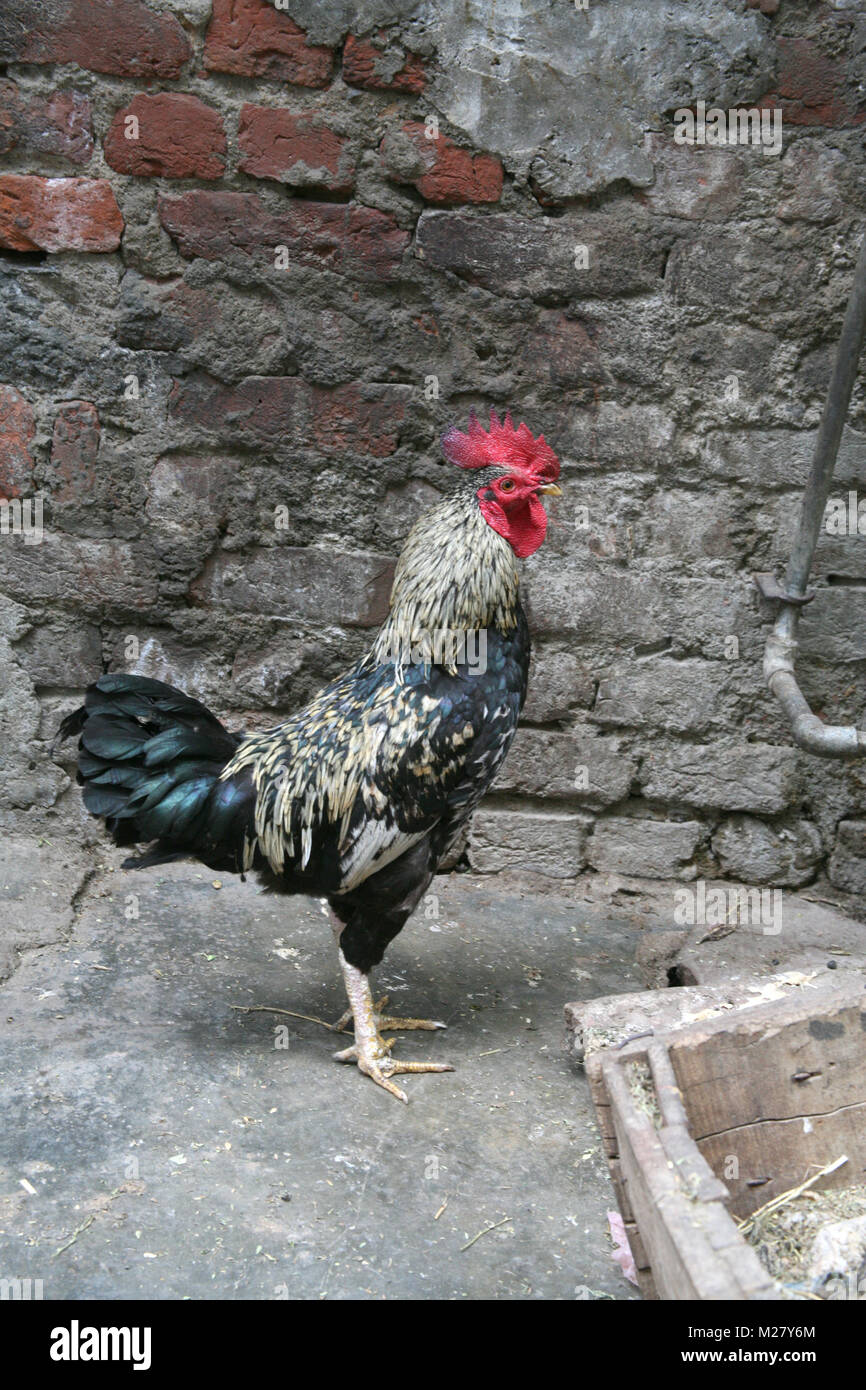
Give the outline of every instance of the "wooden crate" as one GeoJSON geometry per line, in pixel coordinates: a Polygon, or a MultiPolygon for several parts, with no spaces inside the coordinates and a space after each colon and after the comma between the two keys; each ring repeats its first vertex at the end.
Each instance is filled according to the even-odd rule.
{"type": "Polygon", "coordinates": [[[781,1292],[738,1231],[734,1217],[742,1217],[844,1154],[849,1161],[820,1185],[845,1186],[866,1181],[866,975],[823,969],[718,984],[609,997],[566,1006],[566,1019],[572,1050],[586,1069],[621,1210],[645,1295],[673,1299],[775,1299],[781,1292]]]}

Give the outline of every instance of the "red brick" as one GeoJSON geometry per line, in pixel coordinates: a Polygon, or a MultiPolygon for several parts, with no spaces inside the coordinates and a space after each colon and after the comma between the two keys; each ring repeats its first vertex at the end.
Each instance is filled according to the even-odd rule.
{"type": "Polygon", "coordinates": [[[399,428],[405,412],[403,399],[396,389],[386,389],[372,399],[366,399],[363,391],[353,384],[330,389],[314,388],[312,393],[313,413],[313,439],[316,447],[324,453],[353,453],[385,458],[398,448],[399,428]]]}
{"type": "Polygon", "coordinates": [[[574,386],[603,379],[604,374],[595,343],[583,323],[569,318],[559,311],[546,311],[539,315],[536,328],[530,333],[527,360],[537,364],[535,370],[546,372],[552,382],[561,386],[574,386]]]}
{"type": "Polygon", "coordinates": [[[263,76],[308,87],[325,87],[330,82],[333,63],[333,52],[329,47],[308,45],[304,31],[287,15],[276,10],[268,0],[214,0],[212,18],[206,34],[204,62],[208,70],[251,76],[263,76]]]}
{"type": "Polygon", "coordinates": [[[0,174],[0,246],[17,251],[43,250],[53,252],[68,250],[104,252],[117,250],[123,229],[123,220],[110,184],[106,180],[75,178],[51,179],[28,175],[0,174]]]}
{"type": "Polygon", "coordinates": [[[156,12],[140,0],[66,0],[62,5],[17,6],[22,13],[18,23],[10,22],[0,59],[36,64],[71,63],[96,72],[135,77],[177,78],[191,55],[191,45],[175,16],[156,12]]]}
{"type": "Polygon", "coordinates": [[[13,82],[4,79],[0,83],[0,153],[15,152],[19,154],[48,154],[64,158],[77,166],[87,162],[93,150],[91,127],[91,104],[83,94],[73,91],[57,91],[45,97],[22,93],[13,82]]]}
{"type": "MultiPolygon", "coordinates": [[[[484,203],[497,202],[501,195],[503,179],[502,165],[497,158],[461,147],[444,135],[429,140],[422,123],[408,123],[402,127],[404,133],[412,142],[426,168],[424,172],[408,180],[392,170],[389,175],[399,181],[409,181],[427,201],[441,204],[484,203]]],[[[382,146],[384,164],[388,168],[387,137],[382,146]]]]}
{"type": "Polygon", "coordinates": [[[778,42],[779,54],[779,90],[764,98],[760,104],[765,107],[781,105],[784,123],[796,125],[817,125],[835,127],[859,124],[866,119],[866,111],[859,109],[853,84],[849,85],[844,66],[821,51],[813,41],[805,38],[780,38],[778,42]]]}
{"type": "Polygon", "coordinates": [[[160,459],[151,474],[148,490],[147,512],[151,519],[163,522],[169,527],[176,526],[186,510],[195,510],[198,504],[206,504],[202,510],[211,524],[218,525],[227,519],[234,504],[233,486],[237,483],[234,465],[228,460],[213,456],[187,455],[170,455],[160,459]]]}
{"type": "Polygon", "coordinates": [[[231,333],[233,305],[223,286],[203,288],[188,285],[184,280],[163,283],[143,281],[134,299],[124,301],[117,325],[117,341],[123,347],[173,352],[186,347],[208,330],[231,333]]]}
{"type": "Polygon", "coordinates": [[[431,269],[450,271],[470,282],[509,296],[530,295],[546,299],[552,291],[579,299],[614,297],[627,294],[653,292],[658,285],[664,254],[658,240],[646,236],[636,217],[605,211],[581,211],[580,215],[558,218],[531,218],[495,213],[481,218],[473,211],[428,210],[423,213],[416,227],[415,252],[431,269]],[[573,260],[575,244],[585,244],[591,249],[588,269],[575,269],[573,260]]]}
{"type": "Polygon", "coordinates": [[[81,688],[96,680],[103,672],[101,631],[98,625],[79,621],[71,628],[64,625],[69,619],[58,613],[54,620],[43,618],[17,647],[16,656],[34,683],[39,685],[72,688],[81,688]]]}
{"type": "Polygon", "coordinates": [[[55,420],[51,453],[52,501],[56,504],[86,502],[92,498],[96,484],[96,464],[100,438],[100,423],[95,405],[86,401],[72,401],[62,404],[55,420]]]}
{"type": "Polygon", "coordinates": [[[195,97],[187,94],[161,93],[153,95],[139,94],[126,106],[116,112],[104,142],[105,156],[111,167],[124,174],[178,178],[196,177],[206,179],[219,179],[224,171],[227,146],[222,119],[218,112],[195,97]],[[138,118],[138,139],[127,138],[129,117],[138,118]]]}
{"type": "Polygon", "coordinates": [[[218,436],[222,440],[273,445],[287,440],[304,441],[327,454],[353,453],[383,458],[393,453],[398,446],[400,426],[405,415],[405,388],[394,386],[366,388],[353,384],[332,388],[312,387],[300,377],[250,376],[233,386],[225,386],[206,376],[198,374],[175,382],[169,400],[169,414],[176,423],[194,427],[197,432],[218,436]]]}
{"type": "Polygon", "coordinates": [[[283,109],[246,105],[241,109],[238,142],[243,157],[238,165],[241,170],[256,177],[273,179],[298,187],[323,187],[333,192],[350,192],[354,182],[354,166],[347,150],[347,140],[328,127],[319,115],[312,113],[295,115],[283,109]]]}
{"type": "Polygon", "coordinates": [[[414,54],[399,50],[397,63],[384,51],[384,36],[381,30],[377,36],[382,47],[378,46],[367,39],[362,39],[350,34],[346,39],[343,55],[343,79],[349,85],[375,89],[406,91],[415,94],[423,93],[426,83],[426,76],[421,58],[414,54]]]}
{"type": "Polygon", "coordinates": [[[0,500],[7,500],[27,494],[32,482],[32,458],[30,448],[35,432],[34,412],[26,400],[13,386],[1,385],[0,390],[0,500]]]}
{"type": "Polygon", "coordinates": [[[696,145],[680,145],[664,134],[652,133],[647,136],[646,151],[656,170],[652,186],[640,192],[640,201],[656,213],[697,220],[726,221],[734,217],[743,200],[743,185],[748,165],[747,158],[736,150],[696,145]]]}
{"type": "Polygon", "coordinates": [[[73,598],[76,608],[102,617],[107,610],[151,613],[158,598],[158,571],[148,542],[136,543],[113,539],[83,539],[60,533],[48,525],[41,544],[3,547],[3,587],[6,594],[26,604],[36,601],[65,605],[73,598]]]}
{"type": "Polygon", "coordinates": [[[248,377],[235,386],[226,387],[208,377],[196,375],[174,383],[169,400],[169,413],[173,420],[225,438],[260,443],[275,443],[282,440],[303,439],[308,411],[309,389],[306,383],[299,377],[248,377]]]}
{"type": "Polygon", "coordinates": [[[368,207],[313,202],[305,199],[292,200],[281,213],[273,214],[255,194],[194,190],[175,197],[162,197],[157,201],[161,223],[177,243],[183,255],[214,260],[226,258],[234,249],[255,258],[260,264],[273,266],[276,246],[287,245],[291,262],[366,279],[394,279],[410,238],[389,215],[368,207]]]}
{"type": "Polygon", "coordinates": [[[161,558],[161,588],[164,593],[185,594],[191,576],[199,573],[206,558],[216,545],[220,528],[225,526],[242,501],[251,502],[255,496],[239,482],[237,475],[238,462],[214,456],[172,455],[159,459],[152,472],[147,487],[146,517],[149,523],[148,534],[161,558]]]}
{"type": "Polygon", "coordinates": [[[277,296],[253,289],[239,300],[226,280],[216,280],[203,287],[184,279],[156,282],[145,277],[127,276],[116,319],[116,340],[121,347],[180,353],[190,369],[197,363],[222,380],[236,380],[243,376],[281,371],[286,349],[286,307],[277,296]]]}
{"type": "Polygon", "coordinates": [[[344,627],[378,627],[387,615],[390,591],[393,581],[394,563],[390,556],[368,552],[342,552],[332,547],[299,547],[283,545],[276,547],[260,547],[245,555],[220,551],[190,587],[192,603],[215,607],[221,614],[237,612],[276,615],[282,618],[309,618],[321,623],[332,623],[344,627]]]}

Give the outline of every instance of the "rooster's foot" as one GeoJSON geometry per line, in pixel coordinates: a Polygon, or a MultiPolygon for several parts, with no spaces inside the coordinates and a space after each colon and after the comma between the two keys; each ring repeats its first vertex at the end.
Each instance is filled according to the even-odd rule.
{"type": "Polygon", "coordinates": [[[391,1079],[394,1075],[453,1071],[451,1064],[434,1062],[401,1062],[389,1056],[394,1040],[385,1041],[379,1032],[382,1026],[393,1028],[409,1027],[437,1029],[443,1025],[420,1020],[410,1020],[382,1017],[377,1014],[387,1000],[380,1000],[378,1007],[374,1005],[367,973],[350,964],[340,951],[340,961],[350,1005],[350,1016],[354,1023],[355,1040],[353,1045],[335,1054],[336,1060],[356,1063],[360,1071],[396,1098],[407,1104],[407,1095],[391,1079]]]}
{"type": "MultiPolygon", "coordinates": [[[[444,1022],[415,1018],[408,1018],[386,1015],[381,1013],[388,1001],[388,996],[383,996],[373,1007],[373,1022],[379,1034],[384,1031],[415,1030],[436,1031],[448,1027],[444,1022]]],[[[332,1026],[335,1032],[346,1031],[353,1022],[353,1012],[348,1008],[332,1026]]]]}
{"type": "Polygon", "coordinates": [[[368,1076],[379,1086],[404,1103],[408,1103],[408,1098],[403,1090],[390,1079],[393,1075],[454,1071],[453,1065],[445,1063],[423,1062],[404,1062],[391,1058],[390,1052],[395,1040],[384,1041],[377,1033],[373,1039],[367,1038],[333,1055],[336,1060],[343,1062],[355,1062],[362,1073],[368,1076]]]}

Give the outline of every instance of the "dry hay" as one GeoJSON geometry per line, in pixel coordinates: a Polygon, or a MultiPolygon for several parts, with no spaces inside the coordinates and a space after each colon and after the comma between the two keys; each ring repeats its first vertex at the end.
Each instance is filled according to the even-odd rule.
{"type": "MultiPolygon", "coordinates": [[[[792,1194],[781,1194],[788,1199],[768,1204],[769,1210],[761,1209],[741,1224],[741,1229],[766,1269],[785,1289],[789,1295],[809,1298],[822,1296],[812,1290],[810,1267],[813,1243],[821,1230],[828,1225],[866,1215],[866,1186],[856,1185],[847,1188],[825,1191],[794,1189],[792,1194]]],[[[834,1286],[832,1292],[838,1297],[841,1291],[834,1286]]],[[[856,1279],[858,1271],[852,1271],[856,1279]]]]}

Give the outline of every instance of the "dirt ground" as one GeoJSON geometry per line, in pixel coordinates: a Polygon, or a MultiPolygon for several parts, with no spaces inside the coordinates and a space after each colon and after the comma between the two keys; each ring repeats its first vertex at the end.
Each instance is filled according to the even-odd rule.
{"type": "Polygon", "coordinates": [[[0,878],[13,972],[0,992],[4,1082],[0,1118],[0,1276],[43,1280],[44,1298],[560,1299],[636,1297],[612,1259],[606,1212],[615,1205],[585,1079],[564,1054],[562,1009],[566,1000],[642,987],[633,960],[638,927],[564,891],[540,895],[515,882],[456,875],[435,881],[432,896],[392,946],[375,980],[395,1011],[443,1019],[447,1032],[398,1035],[397,1054],[452,1061],[455,1073],[405,1078],[411,1104],[404,1107],[330,1055],[343,1042],[316,1022],[233,1007],[268,1004],[327,1021],[345,1006],[331,934],[316,902],[273,898],[193,865],[170,866],[132,875],[111,870],[120,855],[94,870],[81,850],[6,844],[0,878]]]}

